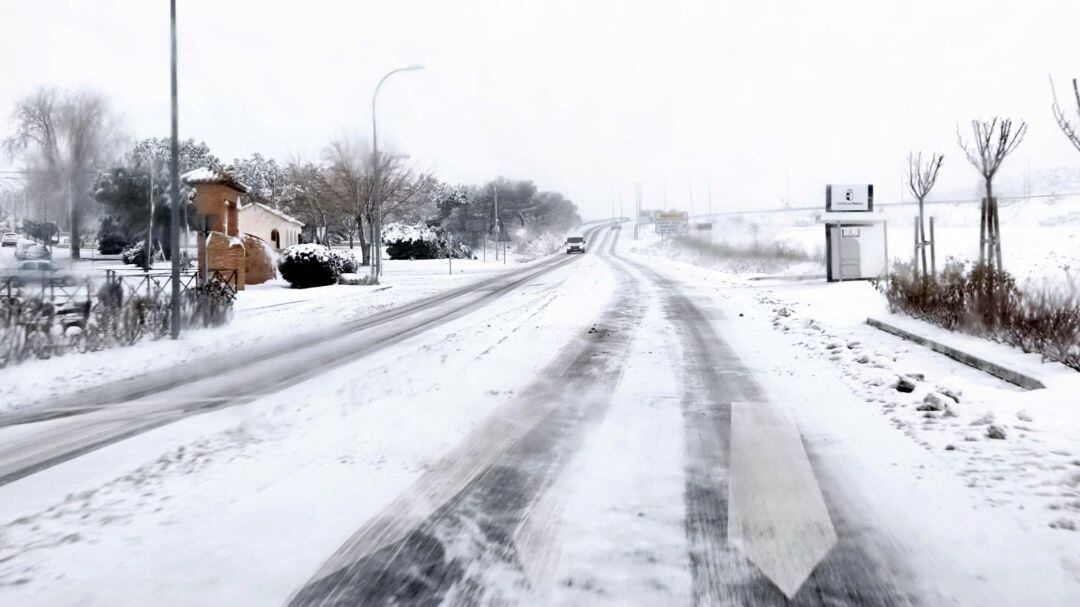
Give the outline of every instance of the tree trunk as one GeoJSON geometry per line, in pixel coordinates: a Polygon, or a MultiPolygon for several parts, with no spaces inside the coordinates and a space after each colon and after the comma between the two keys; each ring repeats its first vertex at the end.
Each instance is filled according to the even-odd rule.
{"type": "Polygon", "coordinates": [[[79,191],[77,178],[73,177],[69,182],[69,193],[70,215],[71,224],[70,229],[70,255],[71,259],[76,260],[81,259],[81,252],[80,231],[82,219],[82,215],[77,192],[79,191]]]}
{"type": "Polygon", "coordinates": [[[918,202],[919,204],[919,238],[921,250],[921,271],[925,279],[927,275],[928,269],[927,265],[926,238],[926,232],[924,206],[924,198],[919,198],[918,202]]]}
{"type": "Polygon", "coordinates": [[[997,270],[999,274],[1003,272],[1003,262],[1001,248],[1001,239],[999,215],[998,205],[996,200],[992,200],[992,212],[994,239],[993,244],[997,270]]]}
{"type": "Polygon", "coordinates": [[[364,226],[363,215],[357,215],[356,220],[357,230],[362,251],[362,265],[367,267],[370,263],[370,250],[367,244],[367,239],[365,238],[363,226],[364,226]]]}

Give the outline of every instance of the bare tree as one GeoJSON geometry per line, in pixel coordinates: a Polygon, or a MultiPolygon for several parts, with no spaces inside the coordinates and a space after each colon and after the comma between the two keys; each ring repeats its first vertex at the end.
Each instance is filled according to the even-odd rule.
{"type": "MultiPolygon", "coordinates": [[[[364,266],[371,262],[366,230],[375,224],[375,209],[372,203],[373,171],[371,148],[363,138],[346,136],[333,139],[324,152],[325,165],[323,171],[335,214],[342,226],[349,230],[356,230],[361,246],[364,266]]],[[[433,214],[429,193],[437,181],[429,173],[406,164],[402,156],[390,152],[379,154],[381,182],[382,210],[381,220],[394,219],[414,221],[433,214]]]]}
{"type": "Polygon", "coordinates": [[[957,124],[957,137],[958,143],[969,161],[983,176],[985,187],[985,197],[981,203],[979,265],[989,263],[995,265],[999,274],[1003,268],[1000,238],[1000,226],[997,200],[993,197],[992,182],[1004,159],[1016,149],[1026,133],[1027,125],[1024,121],[1019,121],[1019,127],[1013,130],[1013,120],[994,118],[988,122],[984,120],[973,120],[971,124],[973,132],[973,145],[969,146],[963,138],[957,124]]]}
{"type": "Polygon", "coordinates": [[[341,215],[347,215],[353,219],[349,223],[350,229],[356,228],[362,251],[362,263],[368,266],[370,262],[370,254],[364,229],[365,225],[373,225],[373,211],[371,203],[372,178],[371,173],[370,148],[360,137],[346,137],[334,138],[328,145],[324,152],[325,165],[323,171],[330,196],[329,204],[341,215]]]}
{"type": "Polygon", "coordinates": [[[94,169],[108,159],[119,139],[117,122],[105,98],[97,93],[85,90],[65,91],[53,88],[41,88],[17,102],[10,117],[16,132],[5,140],[5,147],[10,155],[23,154],[30,166],[39,168],[47,178],[55,183],[58,189],[66,192],[71,236],[71,255],[74,260],[80,258],[81,235],[85,227],[85,217],[92,200],[88,189],[94,169]]]}
{"type": "MultiPolygon", "coordinates": [[[[921,251],[921,271],[924,277],[929,275],[927,270],[926,235],[925,212],[925,199],[933,188],[944,159],[942,154],[933,154],[927,163],[923,164],[922,152],[908,154],[907,186],[918,202],[919,213],[916,239],[919,243],[919,247],[921,251]]],[[[920,271],[917,264],[916,274],[920,271]]]]}
{"type": "MultiPolygon", "coordinates": [[[[1054,84],[1051,76],[1050,83],[1053,99],[1052,109],[1055,119],[1063,132],[1078,151],[1080,149],[1080,122],[1074,123],[1067,117],[1065,112],[1059,105],[1054,84]]],[[[1080,118],[1080,86],[1076,78],[1072,80],[1074,95],[1077,107],[1077,114],[1079,120],[1080,118]]]]}

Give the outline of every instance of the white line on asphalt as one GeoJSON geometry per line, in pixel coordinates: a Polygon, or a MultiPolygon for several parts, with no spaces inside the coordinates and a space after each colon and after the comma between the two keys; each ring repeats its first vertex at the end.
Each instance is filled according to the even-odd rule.
{"type": "Polygon", "coordinates": [[[795,422],[778,405],[763,403],[732,403],[728,533],[731,543],[753,562],[789,599],[793,597],[815,568],[837,542],[837,536],[822,494],[804,448],[795,422]]]}

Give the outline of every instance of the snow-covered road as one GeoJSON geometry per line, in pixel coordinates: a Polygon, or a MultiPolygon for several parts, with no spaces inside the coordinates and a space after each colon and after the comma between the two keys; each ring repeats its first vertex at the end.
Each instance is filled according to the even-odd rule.
{"type": "Polygon", "coordinates": [[[682,276],[673,265],[627,252],[630,231],[602,228],[591,234],[588,256],[562,257],[351,323],[282,355],[249,356],[222,375],[190,371],[108,390],[8,421],[0,435],[0,595],[0,603],[23,605],[355,605],[359,604],[1080,605],[1079,574],[1005,512],[987,508],[949,467],[862,404],[825,360],[801,357],[767,325],[742,314],[743,298],[728,298],[723,287],[682,276]]]}

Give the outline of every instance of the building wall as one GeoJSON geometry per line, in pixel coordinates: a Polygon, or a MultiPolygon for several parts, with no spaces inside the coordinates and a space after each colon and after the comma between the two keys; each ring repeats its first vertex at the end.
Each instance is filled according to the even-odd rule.
{"type": "Polygon", "coordinates": [[[280,236],[280,248],[285,248],[298,243],[301,226],[285,220],[254,205],[249,205],[240,210],[239,226],[241,232],[253,235],[273,245],[274,241],[271,236],[274,229],[278,229],[280,236]]]}

